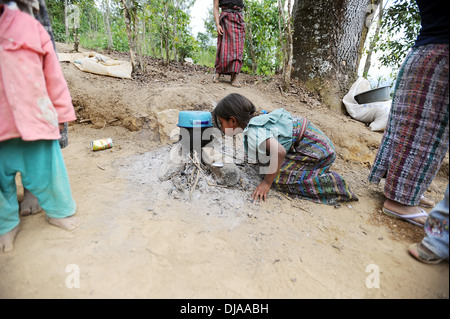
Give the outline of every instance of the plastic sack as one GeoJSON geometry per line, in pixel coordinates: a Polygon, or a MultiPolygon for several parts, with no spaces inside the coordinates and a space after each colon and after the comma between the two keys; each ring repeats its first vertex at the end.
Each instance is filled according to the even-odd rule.
{"type": "Polygon", "coordinates": [[[122,78],[131,79],[132,67],[130,62],[126,61],[112,59],[100,54],[93,52],[86,52],[82,53],[58,53],[58,57],[60,62],[65,61],[74,63],[74,65],[82,71],[87,72],[114,77],[122,78]]]}
{"type": "Polygon", "coordinates": [[[370,123],[369,127],[373,131],[384,131],[386,127],[392,101],[393,100],[382,101],[363,104],[358,104],[354,97],[356,95],[371,89],[369,81],[362,77],[360,77],[355,82],[350,89],[348,93],[344,96],[343,101],[347,111],[352,118],[365,123],[370,123]]]}
{"type": "Polygon", "coordinates": [[[131,79],[132,67],[130,62],[110,59],[101,55],[97,55],[93,58],[89,57],[73,62],[81,70],[87,72],[114,77],[124,78],[131,79]]]}

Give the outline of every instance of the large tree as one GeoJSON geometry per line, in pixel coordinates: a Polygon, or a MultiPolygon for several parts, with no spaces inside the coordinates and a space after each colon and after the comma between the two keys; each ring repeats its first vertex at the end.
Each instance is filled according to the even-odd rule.
{"type": "Polygon", "coordinates": [[[293,8],[294,30],[293,48],[294,52],[293,76],[298,78],[305,83],[308,88],[318,92],[326,104],[333,109],[343,111],[342,99],[357,76],[357,71],[369,25],[371,20],[370,16],[380,0],[295,0],[293,8]]]}

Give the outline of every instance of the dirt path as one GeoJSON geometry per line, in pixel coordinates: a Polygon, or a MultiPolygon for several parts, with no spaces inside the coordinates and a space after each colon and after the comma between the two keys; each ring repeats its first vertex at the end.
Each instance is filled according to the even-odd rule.
{"type": "MultiPolygon", "coordinates": [[[[166,68],[153,61],[149,66],[149,76],[132,81],[85,73],[68,63],[62,64],[73,98],[79,120],[69,127],[69,145],[63,152],[82,225],[74,232],[66,232],[48,224],[43,213],[23,218],[13,252],[0,255],[0,298],[449,298],[449,262],[433,266],[421,264],[408,255],[407,246],[422,239],[423,231],[417,227],[385,216],[380,211],[383,200],[382,186],[367,183],[367,176],[381,138],[381,133],[371,132],[365,125],[346,116],[334,114],[318,102],[315,96],[295,86],[289,94],[281,94],[275,80],[243,75],[241,80],[245,85],[241,88],[233,88],[226,82],[213,84],[210,70],[180,65],[166,68]],[[232,91],[246,96],[262,109],[271,110],[281,107],[299,115],[306,116],[324,130],[336,145],[338,157],[333,169],[343,175],[359,197],[359,201],[335,207],[289,199],[273,190],[266,204],[249,203],[252,186],[244,183],[235,187],[222,188],[200,184],[188,201],[186,194],[176,195],[172,181],[158,181],[158,169],[170,149],[157,123],[158,113],[167,109],[184,110],[200,109],[209,111],[216,102],[232,91]],[[91,140],[112,137],[114,148],[97,152],[89,150],[91,140]]],[[[448,157],[442,169],[426,195],[436,201],[441,199],[448,181],[448,157]]]]}

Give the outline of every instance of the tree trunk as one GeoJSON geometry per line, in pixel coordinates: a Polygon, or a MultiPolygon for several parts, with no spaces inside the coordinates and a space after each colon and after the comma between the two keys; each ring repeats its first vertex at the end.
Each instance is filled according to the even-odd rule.
{"type": "Polygon", "coordinates": [[[383,11],[383,0],[380,0],[380,2],[378,8],[379,9],[378,14],[377,24],[374,36],[370,43],[364,67],[363,74],[364,77],[367,78],[369,70],[371,66],[371,59],[373,51],[374,48],[378,38],[381,27],[383,11]]]}
{"type": "Polygon", "coordinates": [[[164,36],[164,43],[166,54],[165,65],[168,65],[170,60],[170,56],[169,39],[169,32],[170,28],[168,16],[168,9],[169,11],[168,4],[169,6],[168,1],[165,1],[164,4],[164,15],[165,27],[165,31],[163,32],[164,36]]]}
{"type": "Polygon", "coordinates": [[[291,25],[292,24],[290,10],[291,2],[292,1],[288,0],[288,8],[286,16],[284,10],[285,4],[285,0],[278,0],[279,20],[280,39],[280,43],[282,47],[283,57],[282,55],[283,66],[282,77],[283,81],[282,86],[284,91],[287,92],[290,87],[290,83],[292,67],[293,57],[293,41],[291,25]]]}
{"type": "Polygon", "coordinates": [[[177,49],[178,43],[178,32],[177,28],[178,22],[178,10],[180,6],[180,1],[178,0],[176,2],[176,7],[174,8],[175,12],[174,14],[173,33],[173,46],[172,44],[174,55],[174,60],[177,61],[178,61],[178,53],[177,49]]]}
{"type": "Polygon", "coordinates": [[[136,73],[141,67],[140,59],[137,59],[136,52],[136,44],[132,29],[132,20],[130,12],[125,0],[121,0],[123,7],[123,11],[127,33],[129,47],[130,55],[130,60],[132,67],[132,73],[136,73]]]}
{"type": "Polygon", "coordinates": [[[74,45],[74,51],[76,52],[80,52],[78,51],[79,49],[79,41],[77,29],[75,26],[73,29],[74,45]]]}
{"type": "Polygon", "coordinates": [[[350,87],[356,79],[358,67],[368,29],[366,25],[367,8],[371,2],[379,2],[379,0],[295,0],[293,9],[294,25],[294,36],[293,43],[294,55],[293,76],[298,77],[311,90],[319,93],[324,103],[334,110],[345,113],[342,101],[343,96],[348,93],[350,87]]]}
{"type": "Polygon", "coordinates": [[[67,5],[67,0],[65,0],[65,5],[64,9],[65,8],[64,12],[65,24],[65,40],[67,43],[69,34],[68,22],[67,11],[68,3],[67,5]]]}
{"type": "Polygon", "coordinates": [[[109,0],[103,0],[104,17],[105,31],[106,29],[107,39],[107,52],[110,53],[113,47],[113,42],[111,29],[110,20],[110,5],[109,0]]]}
{"type": "Polygon", "coordinates": [[[136,60],[134,44],[131,27],[131,17],[126,2],[126,0],[121,0],[123,7],[123,11],[127,33],[129,47],[130,55],[130,59],[132,67],[132,71],[134,74],[137,70],[136,60]]]}

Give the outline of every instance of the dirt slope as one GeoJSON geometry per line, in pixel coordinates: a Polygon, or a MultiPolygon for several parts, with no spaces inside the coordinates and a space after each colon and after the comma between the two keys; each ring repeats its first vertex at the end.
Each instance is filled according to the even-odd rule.
{"type": "MultiPolygon", "coordinates": [[[[449,298],[449,262],[433,266],[421,264],[408,255],[407,246],[422,239],[423,231],[416,226],[387,217],[380,212],[383,201],[382,185],[368,184],[367,177],[381,138],[381,133],[371,132],[365,124],[329,111],[316,97],[295,83],[288,94],[280,92],[277,79],[241,75],[242,88],[231,87],[226,77],[222,83],[212,84],[212,70],[197,66],[181,65],[166,67],[149,60],[147,75],[141,75],[133,80],[119,79],[82,72],[71,63],[61,63],[78,114],[78,121],[69,127],[69,145],[63,152],[82,225],[74,232],[66,232],[48,224],[43,214],[24,217],[12,252],[0,255],[0,298],[449,298]],[[253,101],[258,108],[270,111],[282,107],[296,114],[308,117],[329,136],[337,148],[338,158],[332,169],[342,174],[359,197],[359,201],[335,207],[315,204],[307,201],[291,200],[273,190],[266,204],[250,203],[248,199],[253,190],[252,181],[230,188],[219,188],[200,181],[190,200],[175,191],[173,181],[160,182],[157,177],[158,170],[171,146],[163,141],[157,123],[158,113],[167,109],[186,110],[211,110],[215,103],[231,92],[241,93],[253,101]],[[112,137],[114,148],[94,153],[89,147],[91,140],[112,137]],[[379,288],[371,288],[371,276],[379,272],[379,288]],[[79,274],[79,288],[70,275],[79,274]]],[[[426,195],[437,202],[441,199],[448,181],[448,158],[426,195]]],[[[58,45],[59,52],[68,51],[67,47],[58,45]]]]}

